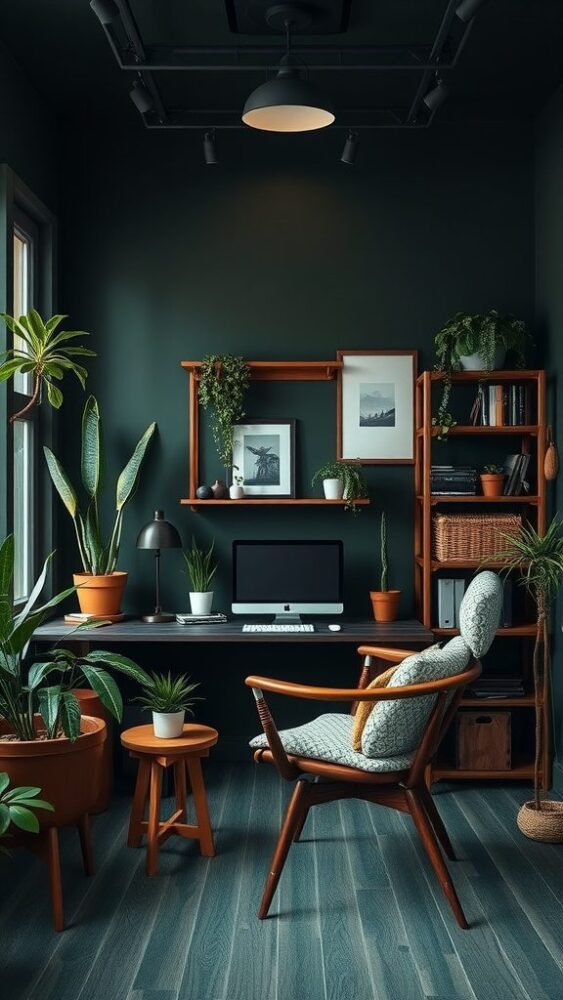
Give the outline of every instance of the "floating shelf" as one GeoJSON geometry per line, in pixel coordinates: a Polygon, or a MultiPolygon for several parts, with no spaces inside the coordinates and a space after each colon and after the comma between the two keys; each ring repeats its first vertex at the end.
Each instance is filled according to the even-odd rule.
{"type": "MultiPolygon", "coordinates": [[[[431,505],[446,503],[493,504],[522,504],[537,505],[539,501],[539,497],[534,495],[505,496],[491,497],[480,495],[434,495],[429,496],[431,505]]],[[[416,499],[421,503],[424,501],[424,496],[418,495],[416,499]]]]}
{"type": "MultiPolygon", "coordinates": [[[[492,426],[470,425],[455,425],[448,430],[447,437],[456,436],[474,436],[515,435],[528,435],[537,436],[540,428],[536,425],[504,425],[492,426]]],[[[440,427],[432,427],[431,432],[431,437],[437,437],[440,433],[440,427]]],[[[422,427],[416,430],[417,437],[422,437],[424,434],[424,428],[422,427]]]]}
{"type": "MultiPolygon", "coordinates": [[[[232,507],[241,506],[278,506],[282,505],[305,506],[334,506],[341,507],[351,503],[346,500],[328,500],[324,498],[287,498],[265,497],[249,497],[236,500],[226,499],[220,499],[200,500],[196,498],[182,498],[179,502],[183,505],[188,505],[194,512],[206,507],[228,506],[232,507]]],[[[359,498],[354,501],[355,505],[367,506],[371,502],[369,498],[359,498]]]]}
{"type": "MultiPolygon", "coordinates": [[[[499,628],[496,632],[496,637],[535,637],[537,629],[535,624],[531,623],[529,624],[524,624],[502,628],[499,628]]],[[[431,627],[432,632],[437,636],[442,637],[453,637],[460,634],[459,628],[447,628],[431,627]]]]}
{"type": "MultiPolygon", "coordinates": [[[[344,366],[342,361],[333,360],[329,361],[246,361],[252,380],[280,381],[330,381],[335,379],[339,370],[344,366]]],[[[202,361],[182,361],[180,365],[197,379],[202,361]]]]}
{"type": "MultiPolygon", "coordinates": [[[[433,559],[430,562],[430,568],[433,573],[441,570],[464,569],[477,569],[481,568],[498,569],[504,568],[503,562],[492,560],[444,560],[440,561],[433,559]]],[[[420,556],[416,556],[415,560],[418,566],[424,568],[424,559],[420,556]]],[[[523,569],[526,565],[523,561],[521,565],[523,569]]]]}
{"type": "Polygon", "coordinates": [[[490,371],[469,371],[449,372],[431,371],[421,373],[417,379],[417,384],[422,385],[425,378],[428,378],[430,382],[441,382],[447,377],[453,382],[466,382],[473,383],[481,381],[489,381],[494,383],[507,382],[537,382],[539,378],[544,373],[539,370],[501,369],[490,371]]]}

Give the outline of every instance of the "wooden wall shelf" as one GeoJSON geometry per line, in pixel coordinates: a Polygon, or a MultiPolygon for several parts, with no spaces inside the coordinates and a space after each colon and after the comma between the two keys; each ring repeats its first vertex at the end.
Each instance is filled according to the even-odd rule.
{"type": "MultiPolygon", "coordinates": [[[[250,371],[250,375],[253,380],[270,381],[330,381],[335,379],[339,370],[344,366],[342,361],[334,360],[330,361],[248,361],[247,364],[250,371]]],[[[197,379],[202,362],[198,361],[182,361],[180,365],[197,379]]]]}
{"type": "Polygon", "coordinates": [[[421,387],[426,379],[430,383],[443,381],[446,376],[454,383],[477,383],[481,381],[496,383],[507,382],[537,382],[540,378],[545,376],[545,372],[541,370],[521,369],[501,369],[489,371],[461,371],[453,372],[427,371],[420,374],[417,379],[417,384],[421,387]]]}
{"type": "MultiPolygon", "coordinates": [[[[540,428],[536,425],[499,425],[491,426],[469,425],[455,425],[449,429],[447,436],[477,436],[486,437],[503,435],[516,436],[528,435],[537,436],[540,428]]],[[[432,427],[431,432],[432,437],[438,437],[440,430],[438,427],[432,427]]],[[[417,437],[424,437],[424,428],[421,427],[416,430],[417,437]]]]}
{"type": "MultiPolygon", "coordinates": [[[[452,495],[439,495],[431,494],[430,499],[431,505],[457,503],[480,504],[522,504],[537,505],[541,499],[537,496],[531,495],[490,497],[481,495],[474,496],[452,495]]],[[[416,497],[418,503],[423,503],[425,499],[421,494],[416,497]]]]}
{"type": "MultiPolygon", "coordinates": [[[[194,512],[206,507],[227,506],[233,508],[240,506],[316,506],[330,506],[343,507],[349,503],[345,500],[330,500],[323,498],[302,498],[249,497],[236,500],[226,499],[216,499],[204,500],[184,498],[179,501],[183,505],[189,505],[194,512]]],[[[367,498],[359,498],[354,501],[355,505],[369,505],[371,501],[367,498]]]]}

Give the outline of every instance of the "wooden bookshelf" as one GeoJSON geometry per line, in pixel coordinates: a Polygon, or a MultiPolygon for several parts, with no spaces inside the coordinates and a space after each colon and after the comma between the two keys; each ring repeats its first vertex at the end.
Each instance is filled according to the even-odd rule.
{"type": "MultiPolygon", "coordinates": [[[[545,372],[541,370],[484,372],[457,372],[452,374],[452,411],[455,417],[456,384],[477,386],[480,381],[494,383],[525,383],[531,386],[533,423],[519,426],[486,426],[458,424],[450,429],[448,437],[471,437],[483,454],[481,465],[488,464],[491,439],[507,436],[520,451],[531,455],[530,469],[535,486],[533,495],[491,497],[434,495],[430,491],[432,461],[447,462],[447,444],[436,440],[439,431],[432,423],[433,406],[437,405],[433,397],[433,390],[438,391],[445,375],[440,372],[424,372],[417,378],[415,404],[416,431],[415,465],[414,544],[415,597],[418,615],[422,623],[432,630],[437,639],[447,639],[459,634],[458,628],[438,628],[434,593],[441,571],[476,571],[482,564],[479,559],[437,561],[433,556],[432,518],[437,508],[459,510],[461,504],[476,512],[517,509],[543,534],[546,524],[546,485],[543,470],[546,446],[546,389],[545,372]],[[438,459],[435,454],[440,447],[442,451],[438,459]]],[[[499,628],[489,663],[497,655],[502,656],[502,643],[515,639],[520,640],[521,665],[525,695],[506,698],[462,698],[460,709],[528,711],[530,719],[524,734],[525,752],[518,746],[510,771],[485,771],[459,770],[448,756],[452,750],[442,750],[432,769],[431,780],[492,779],[533,780],[534,770],[533,678],[531,658],[536,630],[534,622],[516,619],[510,628],[499,628]]],[[[550,751],[546,749],[542,763],[542,783],[547,789],[551,781],[550,751]]],[[[545,731],[549,733],[549,704],[543,702],[545,731]]],[[[494,570],[499,564],[492,560],[485,565],[494,570]]]]}

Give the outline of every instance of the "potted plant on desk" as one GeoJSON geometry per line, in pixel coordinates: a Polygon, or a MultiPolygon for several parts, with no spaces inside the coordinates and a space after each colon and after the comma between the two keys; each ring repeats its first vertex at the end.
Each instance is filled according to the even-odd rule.
{"type": "Polygon", "coordinates": [[[150,682],[143,687],[143,694],[135,699],[142,704],[144,710],[150,710],[152,714],[154,734],[156,738],[167,739],[177,738],[182,735],[186,711],[189,715],[194,716],[193,707],[196,701],[204,699],[197,697],[193,697],[193,691],[199,687],[199,683],[189,683],[189,677],[183,674],[173,677],[169,671],[168,674],[151,673],[150,682]]]}
{"type": "Polygon", "coordinates": [[[381,623],[388,623],[397,620],[401,591],[388,589],[388,577],[389,573],[388,560],[386,515],[382,511],[381,520],[381,548],[380,552],[381,564],[380,590],[369,592],[375,621],[381,623]]]}
{"type": "Polygon", "coordinates": [[[210,588],[217,569],[217,564],[213,562],[214,541],[206,552],[199,548],[194,537],[191,549],[183,553],[191,583],[192,589],[189,594],[191,611],[195,615],[209,615],[211,611],[214,593],[210,588]]]}

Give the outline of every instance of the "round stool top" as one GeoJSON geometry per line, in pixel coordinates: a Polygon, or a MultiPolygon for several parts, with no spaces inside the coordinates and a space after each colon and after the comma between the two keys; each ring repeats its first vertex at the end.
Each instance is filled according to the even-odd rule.
{"type": "Polygon", "coordinates": [[[121,741],[124,747],[142,754],[167,755],[175,754],[186,755],[214,746],[218,740],[218,733],[214,728],[199,724],[189,723],[183,725],[182,735],[172,739],[163,739],[155,736],[152,724],[141,725],[128,729],[121,734],[121,741]]]}

